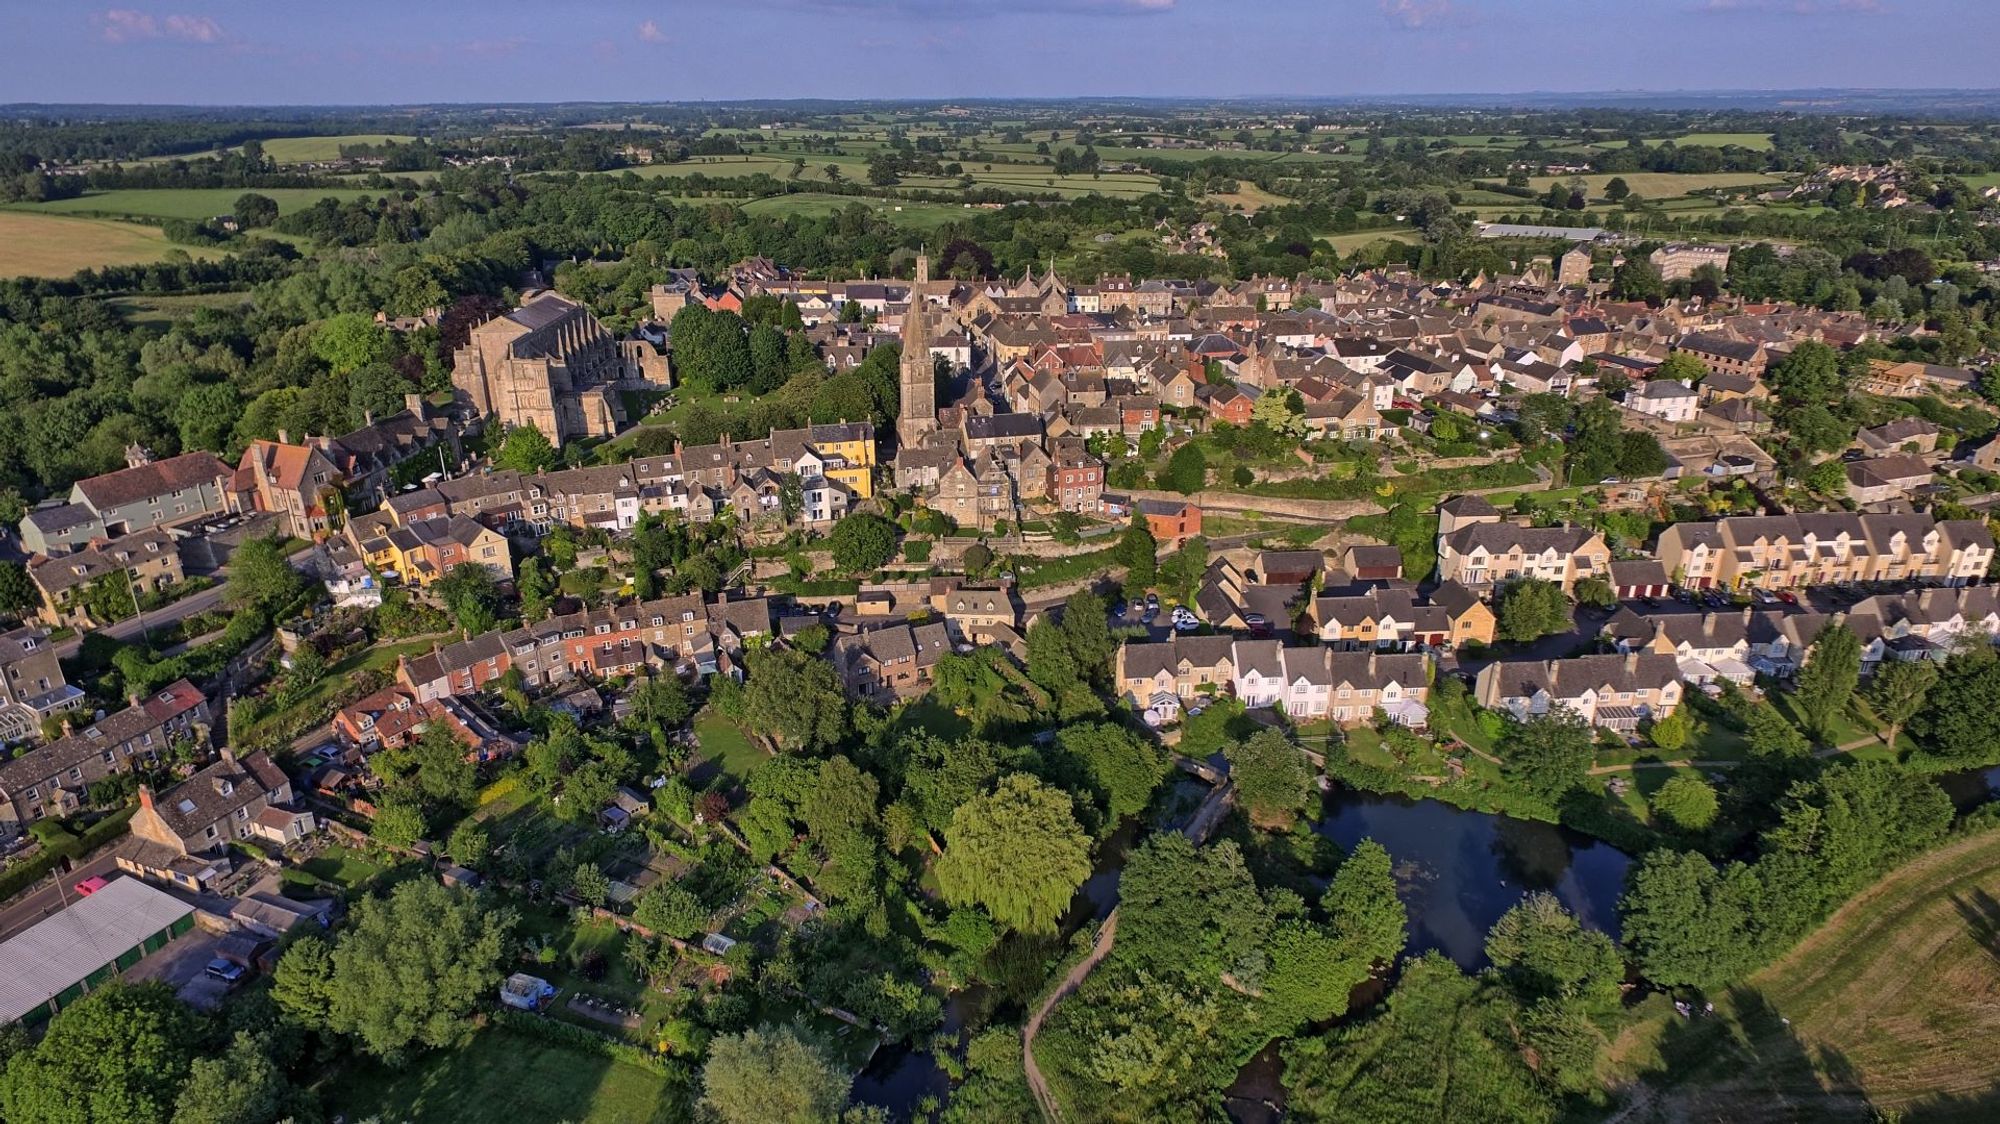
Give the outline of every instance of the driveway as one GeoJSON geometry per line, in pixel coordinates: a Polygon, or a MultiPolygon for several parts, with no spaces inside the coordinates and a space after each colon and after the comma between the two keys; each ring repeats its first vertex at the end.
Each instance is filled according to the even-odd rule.
{"type": "Polygon", "coordinates": [[[171,986],[183,1001],[200,1010],[216,1010],[231,989],[229,985],[206,975],[203,968],[220,953],[222,938],[197,926],[170,942],[159,951],[143,959],[124,975],[131,981],[156,980],[171,986]]]}

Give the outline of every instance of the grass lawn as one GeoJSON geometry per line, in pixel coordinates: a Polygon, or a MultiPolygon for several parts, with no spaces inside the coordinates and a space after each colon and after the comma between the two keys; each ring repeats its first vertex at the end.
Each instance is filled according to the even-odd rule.
{"type": "Polygon", "coordinates": [[[1379,230],[1320,235],[1338,253],[1349,254],[1379,242],[1398,242],[1407,244],[1416,242],[1419,238],[1414,232],[1401,230],[1379,230]]]}
{"type": "Polygon", "coordinates": [[[413,1124],[455,1124],[460,1121],[504,1120],[514,1124],[573,1121],[583,1124],[663,1124],[689,1119],[693,1093],[669,1080],[575,1047],[493,1026],[458,1048],[431,1052],[404,1069],[394,1070],[366,1061],[338,1076],[323,1093],[330,1107],[350,1119],[378,1118],[413,1124]]]}
{"type": "MultiPolygon", "coordinates": [[[[244,190],[232,188],[192,189],[123,189],[86,193],[78,197],[33,204],[15,204],[14,209],[48,215],[60,214],[163,219],[173,218],[203,220],[230,213],[244,190]]],[[[345,201],[374,193],[353,189],[285,188],[257,190],[277,203],[282,214],[301,209],[329,196],[345,201]]]]}
{"type": "Polygon", "coordinates": [[[414,136],[390,134],[354,134],[348,135],[271,138],[262,142],[265,153],[274,161],[281,164],[338,159],[342,145],[379,145],[389,141],[406,144],[416,140],[414,136]]]}
{"type": "Polygon", "coordinates": [[[713,713],[705,712],[696,720],[695,731],[699,747],[690,764],[690,773],[696,772],[710,766],[729,776],[740,784],[769,757],[733,721],[713,713]]]}
{"type": "Polygon", "coordinates": [[[1649,1119],[1716,1120],[1991,1120],[1999,1110],[2000,1058],[1989,1047],[2000,1027],[2000,961],[1996,961],[1996,932],[2000,932],[2000,832],[1989,831],[1952,844],[1900,868],[1852,900],[1787,956],[1716,1000],[1716,1017],[1688,1022],[1675,1016],[1662,998],[1650,999],[1614,1044],[1610,1059],[1616,1080],[1643,1075],[1661,1088],[1649,1119]]]}
{"type": "Polygon", "coordinates": [[[165,328],[203,308],[234,308],[246,306],[250,303],[249,291],[238,291],[176,295],[147,295],[116,299],[110,303],[133,325],[165,328]]]}
{"type": "Polygon", "coordinates": [[[213,257],[215,252],[189,247],[178,247],[168,241],[158,227],[87,218],[0,210],[0,277],[67,277],[83,269],[109,266],[146,264],[162,260],[170,250],[184,249],[198,256],[213,257]]]}
{"type": "Polygon", "coordinates": [[[301,865],[301,869],[319,879],[337,884],[350,891],[355,890],[368,883],[389,869],[355,849],[336,844],[330,844],[314,857],[301,865]]]}

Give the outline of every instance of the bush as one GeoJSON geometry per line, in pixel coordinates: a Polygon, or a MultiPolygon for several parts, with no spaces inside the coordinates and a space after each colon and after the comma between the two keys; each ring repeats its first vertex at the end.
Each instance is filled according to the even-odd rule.
{"type": "Polygon", "coordinates": [[[915,540],[907,540],[903,543],[902,550],[904,561],[921,564],[929,561],[932,550],[932,545],[929,541],[915,540]]]}

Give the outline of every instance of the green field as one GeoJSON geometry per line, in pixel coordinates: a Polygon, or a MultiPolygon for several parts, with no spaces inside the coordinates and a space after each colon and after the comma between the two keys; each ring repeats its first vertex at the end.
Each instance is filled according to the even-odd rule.
{"type": "MultiPolygon", "coordinates": [[[[857,204],[865,207],[876,216],[904,226],[931,228],[950,221],[969,218],[980,213],[978,209],[966,206],[937,203],[891,201],[870,197],[807,193],[790,194],[740,202],[741,209],[750,214],[800,215],[807,217],[825,217],[857,204]]],[[[695,203],[732,201],[699,199],[689,201],[695,203]]]]}
{"type": "Polygon", "coordinates": [[[1614,1077],[1647,1075],[1660,1089],[1645,1120],[1837,1120],[1986,1121],[2000,1111],[2000,1057],[1989,1048],[2000,1026],[2000,832],[1990,831],[1959,841],[1902,867],[1856,897],[1788,955],[1716,1001],[1716,1017],[1687,1022],[1655,996],[1613,1046],[1614,1077]]]}
{"type": "MultiPolygon", "coordinates": [[[[88,215],[106,217],[203,220],[230,213],[244,190],[221,187],[217,189],[124,189],[87,193],[78,197],[41,203],[16,205],[17,209],[42,214],[88,215]]],[[[306,207],[328,195],[346,201],[372,193],[351,189],[285,188],[257,191],[277,202],[282,213],[306,207]]]]}
{"type": "Polygon", "coordinates": [[[460,1121],[508,1120],[513,1124],[555,1124],[558,1120],[591,1124],[664,1124],[689,1119],[690,1093],[663,1078],[574,1047],[495,1026],[482,1031],[461,1047],[430,1052],[399,1070],[366,1061],[343,1073],[321,1091],[331,1109],[351,1119],[375,1118],[412,1124],[455,1124],[460,1121]]]}
{"type": "Polygon", "coordinates": [[[1768,151],[1773,147],[1771,135],[1763,133],[1693,133],[1675,138],[1675,144],[1682,146],[1701,146],[1716,147],[1735,146],[1756,151],[1768,151]]]}
{"type": "MultiPolygon", "coordinates": [[[[842,155],[773,153],[735,156],[698,157],[677,163],[648,165],[604,174],[621,175],[629,171],[645,178],[683,178],[698,174],[716,178],[737,178],[762,174],[787,182],[814,183],[835,182],[826,175],[827,165],[838,166],[841,182],[863,183],[867,182],[867,158],[850,152],[842,155]],[[805,161],[794,176],[795,160],[805,161]]],[[[1146,173],[1114,173],[1056,176],[1051,168],[1033,162],[965,162],[964,174],[972,178],[974,188],[991,188],[1024,193],[1056,193],[1068,197],[1096,194],[1119,197],[1139,197],[1159,190],[1158,178],[1146,173]]],[[[959,191],[959,177],[907,175],[895,187],[928,190],[959,191]]]]}
{"type": "Polygon", "coordinates": [[[144,264],[162,260],[171,250],[182,249],[200,256],[212,256],[212,252],[173,246],[157,227],[88,218],[0,211],[0,276],[67,277],[82,269],[108,266],[144,264]]]}
{"type": "Polygon", "coordinates": [[[165,327],[201,308],[234,308],[249,305],[250,295],[247,291],[179,295],[145,295],[113,300],[113,306],[133,324],[165,327]]]}
{"type": "Polygon", "coordinates": [[[1755,173],[1734,173],[1683,174],[1634,172],[1619,177],[1604,175],[1530,177],[1530,186],[1538,192],[1555,183],[1567,184],[1574,178],[1581,178],[1593,198],[1601,196],[1605,184],[1614,178],[1623,178],[1631,190],[1647,200],[1659,200],[1700,190],[1745,187],[1774,187],[1786,182],[1778,177],[1755,173]]]}
{"type": "Polygon", "coordinates": [[[273,138],[262,142],[266,154],[278,164],[336,160],[342,145],[379,145],[389,141],[408,143],[416,139],[412,136],[391,134],[354,134],[349,135],[273,138]]]}

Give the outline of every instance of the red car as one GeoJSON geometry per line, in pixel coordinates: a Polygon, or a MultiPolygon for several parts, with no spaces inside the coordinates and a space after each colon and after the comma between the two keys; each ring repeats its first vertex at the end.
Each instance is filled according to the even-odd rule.
{"type": "Polygon", "coordinates": [[[109,880],[101,876],[92,876],[74,884],[72,888],[78,895],[87,897],[109,885],[109,880]]]}

